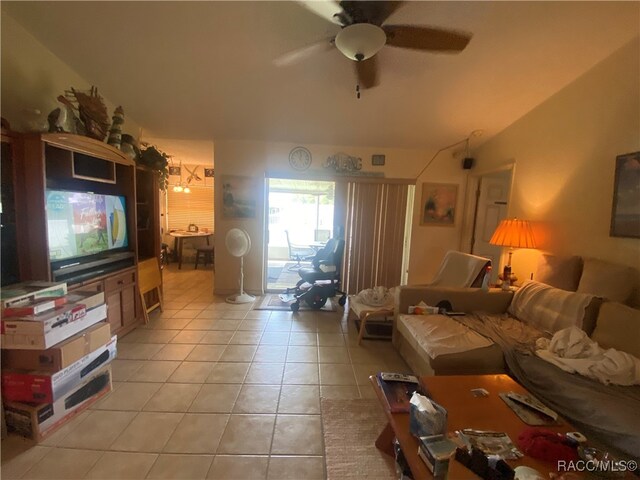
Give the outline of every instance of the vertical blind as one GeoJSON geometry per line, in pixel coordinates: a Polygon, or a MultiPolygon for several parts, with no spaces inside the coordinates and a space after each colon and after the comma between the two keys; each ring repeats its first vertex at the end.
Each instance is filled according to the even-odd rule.
{"type": "Polygon", "coordinates": [[[207,228],[213,231],[214,225],[214,188],[211,186],[199,186],[190,186],[191,193],[178,192],[174,192],[170,186],[167,190],[167,225],[169,230],[186,230],[189,224],[196,224],[200,229],[207,228]]]}
{"type": "Polygon", "coordinates": [[[347,200],[345,231],[345,257],[343,275],[343,286],[350,295],[378,285],[392,287],[400,284],[404,246],[405,225],[408,191],[408,184],[348,182],[346,194],[347,200]]]}

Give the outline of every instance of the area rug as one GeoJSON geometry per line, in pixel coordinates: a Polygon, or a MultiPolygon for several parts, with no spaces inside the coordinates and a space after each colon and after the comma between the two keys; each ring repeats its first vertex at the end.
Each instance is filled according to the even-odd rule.
{"type": "Polygon", "coordinates": [[[375,441],[386,424],[386,416],[379,402],[375,399],[337,399],[321,398],[321,407],[327,476],[327,480],[349,479],[386,480],[396,478],[393,459],[380,451],[375,446],[375,441]]]}
{"type": "MultiPolygon", "coordinates": [[[[365,327],[364,339],[389,341],[392,339],[393,329],[392,323],[389,321],[374,321],[368,320],[365,327]]],[[[355,319],[356,332],[357,330],[359,333],[361,321],[360,319],[355,319]]]]}
{"type": "MultiPolygon", "coordinates": [[[[291,311],[290,306],[291,302],[284,302],[279,298],[279,294],[266,294],[257,305],[253,307],[253,310],[263,310],[286,311],[291,311]]],[[[300,302],[300,311],[308,311],[331,312],[337,311],[337,308],[332,298],[328,298],[326,302],[322,308],[318,310],[315,310],[308,306],[304,301],[300,302]]]]}

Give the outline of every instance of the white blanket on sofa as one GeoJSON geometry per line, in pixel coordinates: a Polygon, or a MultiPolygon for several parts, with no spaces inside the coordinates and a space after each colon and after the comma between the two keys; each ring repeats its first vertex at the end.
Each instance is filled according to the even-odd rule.
{"type": "Polygon", "coordinates": [[[454,287],[470,287],[483,269],[490,261],[488,258],[481,257],[456,251],[451,250],[446,253],[439,270],[430,283],[431,286],[454,287]]]}
{"type": "Polygon", "coordinates": [[[584,331],[575,327],[569,327],[555,333],[552,339],[540,338],[536,344],[536,354],[543,359],[570,373],[576,373],[597,380],[603,384],[630,385],[640,385],[640,359],[624,352],[613,349],[603,349],[597,343],[590,339],[584,331]]]}

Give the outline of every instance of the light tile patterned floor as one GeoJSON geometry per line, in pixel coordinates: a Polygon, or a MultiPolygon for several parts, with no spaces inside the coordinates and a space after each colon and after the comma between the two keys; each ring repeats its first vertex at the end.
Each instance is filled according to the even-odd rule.
{"type": "Polygon", "coordinates": [[[152,321],[118,340],[118,357],[113,363],[114,391],[39,445],[13,435],[2,443],[2,478],[55,479],[86,478],[131,479],[320,479],[325,477],[319,396],[338,398],[372,397],[373,392],[367,381],[369,375],[382,370],[409,371],[389,342],[365,342],[358,348],[354,323],[348,324],[343,312],[291,312],[252,311],[250,305],[232,305],[213,295],[213,276],[211,270],[176,269],[173,265],[165,271],[165,312],[152,315],[152,321]]]}

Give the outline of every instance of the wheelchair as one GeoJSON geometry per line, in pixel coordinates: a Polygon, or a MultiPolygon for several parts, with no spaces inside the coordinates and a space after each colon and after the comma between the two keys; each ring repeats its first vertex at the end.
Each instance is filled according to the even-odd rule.
{"type": "Polygon", "coordinates": [[[285,295],[292,296],[296,300],[289,306],[294,313],[300,309],[300,302],[304,302],[311,308],[315,310],[321,309],[328,299],[340,294],[339,305],[344,306],[346,302],[346,293],[341,290],[340,272],[345,243],[343,239],[329,239],[326,245],[312,258],[312,267],[303,267],[298,270],[300,278],[295,287],[285,289],[285,295]]]}

